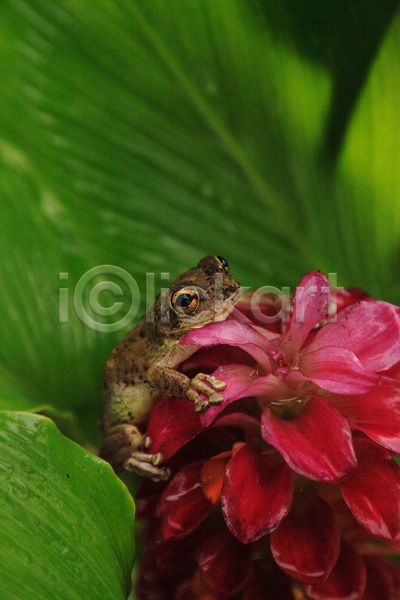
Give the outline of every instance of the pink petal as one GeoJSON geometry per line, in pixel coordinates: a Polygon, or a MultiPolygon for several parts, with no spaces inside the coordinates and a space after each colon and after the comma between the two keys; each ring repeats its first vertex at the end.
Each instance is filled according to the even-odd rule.
{"type": "Polygon", "coordinates": [[[379,376],[365,368],[354,354],[354,353],[344,348],[331,346],[318,349],[299,357],[299,366],[301,373],[322,388],[330,392],[346,394],[357,394],[366,392],[376,387],[379,381],[379,376]]]}
{"type": "Polygon", "coordinates": [[[240,348],[221,344],[213,347],[206,348],[202,348],[193,354],[180,365],[180,369],[185,373],[189,371],[201,372],[202,371],[209,372],[210,370],[226,364],[243,364],[251,366],[255,364],[254,360],[250,355],[240,348]]]}
{"type": "Polygon", "coordinates": [[[239,429],[246,430],[246,433],[258,437],[260,430],[260,421],[254,417],[242,412],[234,412],[222,416],[215,421],[214,426],[216,427],[220,426],[225,427],[234,427],[239,429]]]}
{"type": "Polygon", "coordinates": [[[350,428],[348,423],[331,402],[325,398],[316,394],[312,394],[308,402],[297,416],[292,419],[282,419],[275,416],[271,409],[267,407],[262,416],[262,435],[265,440],[277,448],[293,470],[313,480],[337,483],[350,473],[357,463],[352,445],[350,428]]]}
{"type": "Polygon", "coordinates": [[[260,377],[258,376],[254,368],[244,365],[222,365],[211,374],[218,379],[226,382],[226,389],[219,393],[225,398],[220,405],[210,406],[201,416],[201,422],[204,427],[209,426],[215,419],[230,403],[244,397],[261,396],[265,396],[268,401],[278,401],[293,395],[292,391],[287,385],[272,374],[260,377]]]}
{"type": "Polygon", "coordinates": [[[226,388],[220,393],[224,398],[223,402],[218,405],[211,406],[200,416],[203,427],[208,427],[223,410],[232,402],[240,398],[252,395],[251,393],[248,393],[253,383],[257,378],[254,367],[243,365],[222,365],[211,374],[218,379],[226,383],[226,388]]]}
{"type": "Polygon", "coordinates": [[[270,348],[270,344],[266,337],[254,329],[250,325],[231,319],[221,322],[214,322],[201,328],[191,330],[181,339],[180,344],[196,345],[207,347],[222,344],[236,346],[244,350],[254,358],[266,371],[270,371],[270,362],[266,352],[270,348]]]}
{"type": "Polygon", "coordinates": [[[151,453],[161,453],[164,461],[169,459],[172,456],[185,444],[203,430],[199,414],[195,412],[193,404],[189,400],[176,398],[173,399],[163,396],[158,401],[152,410],[146,434],[152,439],[152,444],[150,450],[151,453]]]}
{"type": "Polygon", "coordinates": [[[283,381],[271,374],[259,377],[256,370],[252,367],[241,365],[225,365],[213,371],[213,376],[227,383],[225,390],[221,393],[224,397],[224,401],[232,402],[232,401],[243,397],[262,396],[267,396],[269,401],[277,401],[293,396],[293,390],[283,381]]]}
{"type": "Polygon", "coordinates": [[[259,398],[260,404],[265,404],[271,402],[278,402],[294,396],[293,389],[287,385],[288,376],[283,380],[274,375],[269,374],[265,376],[255,379],[249,387],[246,393],[250,396],[258,396],[259,398]]]}
{"type": "Polygon", "coordinates": [[[349,546],[343,542],[342,544],[339,557],[331,573],[326,581],[317,585],[307,585],[306,590],[307,596],[314,600],[361,600],[366,585],[367,573],[365,563],[362,557],[349,546]]]}
{"type": "Polygon", "coordinates": [[[348,306],[352,304],[356,303],[362,300],[375,301],[372,297],[360,288],[346,288],[339,290],[341,289],[332,290],[331,299],[331,303],[336,303],[336,311],[337,313],[343,310],[348,306]]]}
{"type": "Polygon", "coordinates": [[[338,346],[346,348],[353,352],[367,369],[377,372],[388,369],[400,360],[400,316],[398,308],[388,303],[377,301],[363,301],[358,304],[351,305],[339,313],[337,317],[337,322],[328,323],[319,330],[312,344],[312,349],[320,348],[326,346],[338,346]]]}
{"type": "Polygon", "coordinates": [[[288,512],[292,501],[293,487],[293,477],[292,473],[285,463],[278,461],[276,456],[266,455],[261,455],[253,445],[247,444],[228,462],[221,498],[223,514],[230,531],[243,543],[253,542],[273,530],[288,512]]]}
{"type": "Polygon", "coordinates": [[[317,497],[311,499],[303,495],[296,501],[294,506],[288,515],[271,535],[271,549],[275,560],[286,574],[305,583],[315,583],[325,580],[334,566],[339,554],[340,543],[339,532],[334,512],[327,503],[317,497]]]}
{"type": "Polygon", "coordinates": [[[211,502],[204,496],[200,482],[201,470],[205,461],[202,460],[188,465],[175,475],[164,490],[161,496],[160,503],[160,507],[161,527],[164,540],[178,539],[184,537],[196,529],[199,525],[209,514],[213,506],[211,502]]]}
{"type": "Polygon", "coordinates": [[[200,575],[204,585],[212,595],[221,600],[234,596],[245,587],[250,577],[251,561],[251,547],[245,546],[236,540],[225,527],[221,529],[209,534],[198,556],[198,560],[200,575]]]}
{"type": "Polygon", "coordinates": [[[381,374],[386,376],[397,381],[400,381],[400,361],[399,363],[395,363],[391,368],[386,371],[382,372],[381,374]]]}
{"type": "Polygon", "coordinates": [[[336,406],[344,416],[375,441],[396,453],[400,453],[400,382],[382,378],[382,384],[375,389],[364,394],[347,396],[333,396],[332,400],[336,406]]]}
{"type": "Polygon", "coordinates": [[[387,450],[379,446],[363,435],[359,434],[354,436],[354,444],[358,461],[357,467],[341,485],[343,497],[356,519],[369,531],[379,536],[394,539],[400,539],[400,469],[387,450]]]}
{"type": "Polygon", "coordinates": [[[294,310],[289,327],[283,338],[281,348],[288,363],[291,364],[303,344],[309,333],[317,323],[327,316],[330,299],[330,285],[327,277],[319,271],[313,271],[304,276],[295,292],[293,303],[294,310]]]}

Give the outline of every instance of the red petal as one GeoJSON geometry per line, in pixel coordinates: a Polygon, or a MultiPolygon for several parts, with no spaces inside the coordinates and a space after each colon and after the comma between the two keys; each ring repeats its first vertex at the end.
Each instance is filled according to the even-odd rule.
{"type": "Polygon", "coordinates": [[[196,535],[190,536],[178,540],[158,541],[152,546],[152,552],[154,556],[154,562],[160,573],[163,573],[170,578],[175,573],[185,568],[186,563],[190,562],[193,558],[193,553],[196,543],[196,535]]]}
{"type": "Polygon", "coordinates": [[[173,399],[163,396],[156,404],[151,413],[146,434],[152,439],[152,444],[150,450],[151,453],[161,453],[165,461],[172,456],[185,444],[203,430],[199,414],[195,412],[193,404],[189,401],[185,399],[173,399]]]}
{"type": "Polygon", "coordinates": [[[205,461],[198,461],[188,465],[176,474],[163,492],[160,501],[160,512],[162,532],[164,540],[178,539],[187,535],[196,529],[199,525],[209,514],[213,506],[211,502],[204,497],[200,481],[202,467],[205,461]]]}
{"type": "Polygon", "coordinates": [[[201,578],[204,584],[213,596],[221,600],[235,595],[245,587],[249,579],[251,566],[251,547],[245,546],[239,542],[230,534],[225,527],[208,536],[206,542],[199,553],[198,560],[201,578]]]}
{"type": "Polygon", "coordinates": [[[226,472],[221,498],[223,514],[230,531],[243,543],[252,542],[272,531],[289,511],[292,500],[293,488],[293,474],[284,462],[278,462],[276,456],[266,455],[261,455],[252,444],[246,444],[229,462],[226,472]]]}
{"type": "Polygon", "coordinates": [[[344,348],[331,346],[318,349],[299,357],[299,367],[302,374],[306,377],[325,390],[336,393],[349,394],[358,394],[366,392],[376,387],[380,380],[379,376],[375,373],[366,369],[358,359],[354,353],[344,348]]]}
{"type": "Polygon", "coordinates": [[[367,575],[365,563],[362,557],[349,546],[346,544],[342,543],[339,557],[331,573],[328,578],[324,583],[316,585],[308,585],[306,588],[307,595],[314,600],[362,600],[366,583],[367,575]]]}
{"type": "Polygon", "coordinates": [[[192,330],[181,339],[180,344],[185,344],[203,346],[207,347],[219,344],[223,344],[236,346],[244,350],[254,358],[266,371],[270,370],[270,362],[266,352],[270,347],[270,343],[265,336],[257,331],[249,325],[231,319],[221,322],[214,322],[201,328],[192,330]]]}
{"type": "Polygon", "coordinates": [[[232,456],[232,452],[224,452],[205,461],[202,468],[200,480],[201,480],[202,489],[204,496],[213,504],[220,502],[222,488],[227,465],[232,456]]]}
{"type": "Polygon", "coordinates": [[[393,583],[394,583],[390,570],[390,567],[380,560],[374,557],[366,557],[367,571],[367,582],[364,594],[361,600],[395,600],[399,598],[399,589],[394,589],[393,583]]]}
{"type": "Polygon", "coordinates": [[[386,563],[385,565],[391,577],[393,589],[394,589],[397,595],[397,598],[400,597],[400,568],[398,563],[396,564],[386,563]]]}
{"type": "Polygon", "coordinates": [[[400,382],[383,379],[381,385],[375,389],[364,394],[347,396],[333,396],[332,400],[337,407],[344,416],[370,437],[382,445],[396,453],[400,453],[400,382]]]}
{"type": "Polygon", "coordinates": [[[358,304],[350,306],[338,314],[337,322],[329,323],[321,328],[312,344],[312,349],[327,346],[338,346],[347,348],[355,354],[367,369],[377,372],[388,369],[400,360],[400,317],[398,308],[388,303],[375,301],[363,301],[358,304]]]}
{"type": "Polygon", "coordinates": [[[137,598],[141,600],[155,598],[158,600],[169,600],[171,594],[167,595],[164,591],[167,584],[170,588],[175,589],[176,583],[176,577],[172,576],[167,578],[166,575],[160,572],[155,563],[154,552],[150,550],[145,553],[140,565],[140,569],[136,587],[137,598]]]}
{"type": "Polygon", "coordinates": [[[301,347],[309,333],[318,322],[327,316],[330,299],[330,286],[328,278],[322,273],[318,271],[314,271],[307,274],[301,281],[295,292],[293,303],[294,312],[288,329],[283,338],[281,348],[288,363],[291,364],[301,347]]]}
{"type": "Polygon", "coordinates": [[[400,533],[400,469],[387,450],[379,446],[362,434],[354,435],[354,446],[356,450],[358,465],[341,485],[343,497],[355,517],[366,529],[379,536],[394,539],[399,539],[400,533]]]}
{"type": "Polygon", "coordinates": [[[277,566],[267,563],[263,569],[263,565],[259,566],[255,560],[253,563],[253,572],[249,583],[240,600],[293,600],[293,594],[290,586],[291,582],[277,566]]]}
{"type": "Polygon", "coordinates": [[[271,535],[271,550],[277,563],[287,575],[306,583],[316,583],[323,580],[328,576],[335,564],[339,554],[340,542],[339,533],[334,513],[327,503],[317,497],[311,499],[302,495],[296,502],[289,514],[271,535]],[[299,504],[303,501],[303,507],[299,504]]]}
{"type": "Polygon", "coordinates": [[[292,469],[311,479],[336,483],[349,474],[356,464],[356,460],[352,444],[350,427],[348,423],[331,402],[325,398],[316,394],[312,394],[308,402],[297,416],[292,419],[282,419],[275,416],[269,407],[263,413],[261,426],[263,438],[278,449],[292,469]]]}

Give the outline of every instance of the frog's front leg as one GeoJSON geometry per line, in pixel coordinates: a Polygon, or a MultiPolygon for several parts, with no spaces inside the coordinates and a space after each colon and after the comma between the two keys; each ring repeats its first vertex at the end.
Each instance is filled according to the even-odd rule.
{"type": "Polygon", "coordinates": [[[100,457],[110,463],[116,472],[123,472],[130,471],[149,478],[155,481],[167,480],[170,474],[168,469],[159,466],[162,461],[162,456],[160,453],[154,454],[148,454],[142,451],[146,449],[151,445],[151,439],[140,433],[139,429],[135,426],[127,424],[122,424],[110,431],[100,448],[100,457]]]}
{"type": "Polygon", "coordinates": [[[191,379],[184,374],[176,371],[169,367],[157,365],[153,365],[148,372],[148,376],[149,380],[154,387],[170,397],[175,397],[186,398],[194,403],[196,412],[202,412],[207,409],[210,404],[220,404],[223,400],[223,396],[217,392],[226,388],[226,383],[217,379],[211,375],[199,373],[191,379]],[[208,396],[208,400],[203,400],[200,395],[201,392],[208,396]],[[208,382],[211,386],[208,385],[204,382],[208,382]]]}
{"type": "Polygon", "coordinates": [[[219,392],[225,389],[226,383],[217,379],[211,375],[199,373],[192,379],[175,369],[198,350],[200,346],[192,345],[183,345],[175,344],[165,353],[161,359],[157,359],[151,363],[148,369],[147,376],[149,382],[157,391],[170,397],[185,398],[194,403],[196,412],[201,412],[207,409],[210,404],[219,404],[223,401],[223,397],[219,392]],[[208,396],[208,400],[203,400],[200,395],[201,392],[208,396]]]}

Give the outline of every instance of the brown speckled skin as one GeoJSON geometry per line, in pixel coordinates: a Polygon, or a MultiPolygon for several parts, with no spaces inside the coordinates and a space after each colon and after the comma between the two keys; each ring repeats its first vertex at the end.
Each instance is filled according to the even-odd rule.
{"type": "Polygon", "coordinates": [[[238,298],[240,291],[240,284],[231,277],[221,261],[215,257],[207,256],[199,262],[198,266],[187,271],[178,277],[167,290],[160,294],[149,311],[113,350],[106,364],[105,371],[101,425],[104,432],[110,434],[123,424],[130,424],[142,428],[147,420],[155,399],[162,393],[171,397],[185,397],[195,402],[200,398],[197,390],[186,376],[173,369],[196,350],[197,346],[179,346],[179,340],[191,329],[200,327],[214,320],[224,320],[238,298]],[[189,286],[196,286],[200,295],[199,307],[195,314],[187,316],[178,315],[171,307],[169,301],[174,292],[189,286]]]}

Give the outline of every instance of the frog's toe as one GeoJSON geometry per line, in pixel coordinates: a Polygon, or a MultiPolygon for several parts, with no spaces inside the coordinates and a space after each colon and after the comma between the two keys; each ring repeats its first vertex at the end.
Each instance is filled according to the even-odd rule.
{"type": "Polygon", "coordinates": [[[134,472],[142,476],[146,476],[156,482],[159,481],[166,481],[170,476],[170,471],[168,468],[155,466],[157,465],[153,463],[153,457],[161,457],[160,460],[162,460],[161,454],[157,455],[145,455],[143,459],[143,453],[135,453],[125,461],[123,466],[125,471],[134,472]]]}
{"type": "Polygon", "coordinates": [[[222,395],[220,394],[214,393],[209,396],[209,404],[212,405],[218,405],[222,403],[224,399],[222,395]]]}
{"type": "Polygon", "coordinates": [[[101,458],[110,463],[116,472],[120,472],[123,468],[122,465],[126,459],[141,447],[144,437],[138,429],[137,427],[127,424],[123,424],[114,428],[102,443],[99,453],[101,458]]]}
{"type": "Polygon", "coordinates": [[[209,407],[209,402],[200,399],[200,400],[195,403],[195,412],[202,413],[206,411],[209,407]]]}
{"type": "MultiPolygon", "coordinates": [[[[191,381],[191,384],[193,388],[200,392],[206,393],[210,397],[214,395],[214,391],[223,391],[226,387],[226,382],[222,381],[211,375],[202,373],[198,373],[191,381]]],[[[218,396],[218,394],[215,395],[218,396]]]]}
{"type": "Polygon", "coordinates": [[[163,459],[163,457],[161,453],[157,453],[157,454],[150,455],[151,457],[151,463],[156,466],[157,466],[162,463],[163,459]]]}
{"type": "Polygon", "coordinates": [[[152,439],[151,437],[146,435],[143,439],[140,447],[144,449],[149,449],[152,443],[152,439]]]}
{"type": "Polygon", "coordinates": [[[206,381],[208,381],[211,385],[213,389],[217,391],[221,391],[225,390],[226,386],[226,384],[224,381],[220,380],[213,376],[207,376],[206,381]]]}

